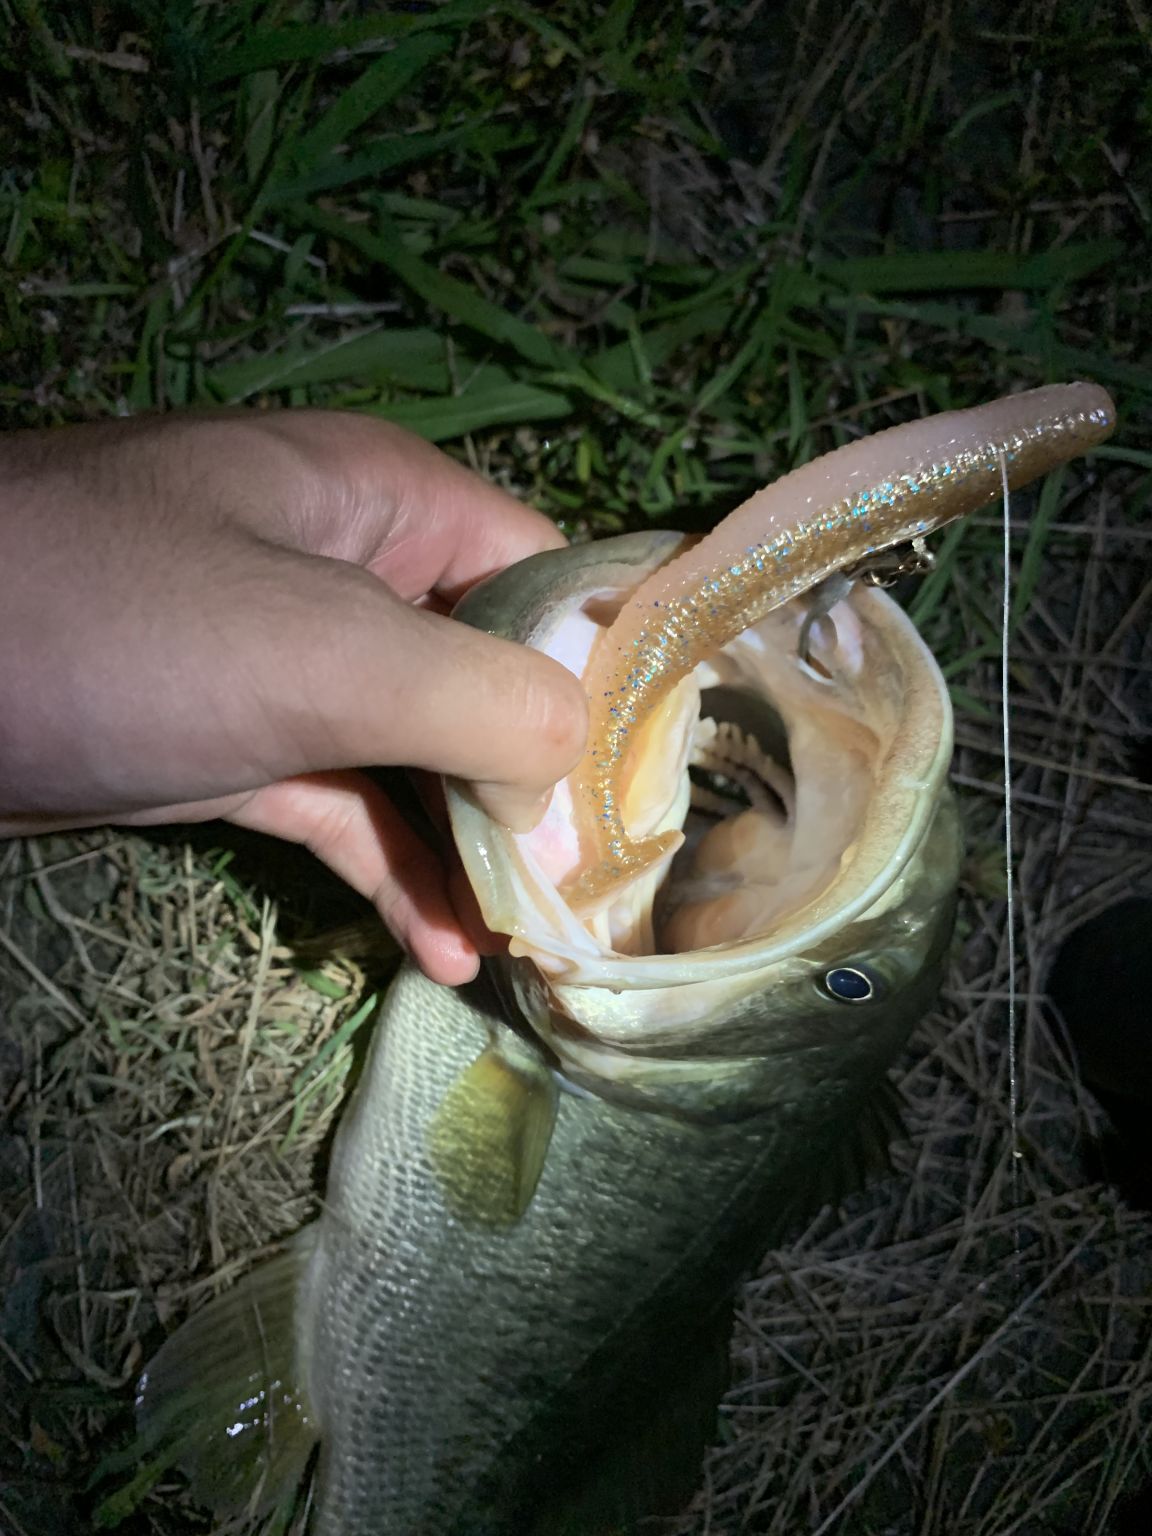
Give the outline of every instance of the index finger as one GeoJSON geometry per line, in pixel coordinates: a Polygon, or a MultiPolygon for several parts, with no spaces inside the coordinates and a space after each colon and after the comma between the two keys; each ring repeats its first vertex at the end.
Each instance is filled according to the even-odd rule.
{"type": "Polygon", "coordinates": [[[548,519],[422,439],[391,423],[352,413],[300,411],[269,418],[272,428],[290,437],[321,470],[320,484],[333,493],[331,504],[320,508],[334,547],[313,552],[351,556],[408,602],[432,594],[450,606],[474,583],[532,554],[565,546],[566,539],[548,519]]]}

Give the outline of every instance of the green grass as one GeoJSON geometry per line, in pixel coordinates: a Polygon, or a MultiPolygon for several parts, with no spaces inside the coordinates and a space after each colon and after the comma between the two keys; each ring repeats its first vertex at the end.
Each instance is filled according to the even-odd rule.
{"type": "Polygon", "coordinates": [[[95,11],[27,0],[14,10],[6,55],[26,124],[3,187],[8,361],[0,402],[14,424],[188,406],[321,404],[373,412],[490,463],[575,530],[707,522],[754,484],[856,431],[1047,379],[1086,375],[1117,389],[1128,439],[1140,452],[1152,384],[1141,283],[1147,215],[1111,147],[1124,138],[1132,165],[1150,136],[1135,23],[1121,6],[1084,18],[1064,4],[1055,27],[991,37],[977,6],[964,33],[929,26],[916,38],[884,7],[791,6],[779,28],[762,16],[735,45],[725,36],[732,5],[451,3],[389,7],[368,15],[292,3],[124,4],[95,11]],[[830,65],[819,64],[810,29],[836,25],[830,65]],[[1038,115],[1033,70],[1053,76],[1050,111],[1038,115]],[[1090,90],[1092,121],[1077,113],[1090,90]]]}
{"type": "MultiPolygon", "coordinates": [[[[1053,25],[991,34],[977,6],[963,32],[930,25],[913,38],[886,8],[791,5],[778,29],[763,16],[735,46],[726,37],[732,5],[452,3],[393,7],[374,15],[285,3],[122,5],[94,13],[28,0],[13,17],[6,61],[15,79],[26,72],[24,133],[0,193],[8,272],[2,413],[17,424],[186,407],[324,405],[381,415],[494,471],[578,537],[658,523],[699,530],[769,477],[864,430],[1048,380],[1088,376],[1116,391],[1122,432],[1109,452],[1143,468],[1149,461],[1148,203],[1124,168],[1146,157],[1152,132],[1135,21],[1120,5],[1085,19],[1071,3],[1055,8],[1053,25]],[[834,41],[823,56],[811,41],[825,26],[834,41]]],[[[913,609],[954,676],[980,658],[954,624],[953,557],[988,567],[999,547],[991,531],[952,539],[913,609]]],[[[1025,613],[1057,503],[1049,486],[1026,545],[1014,621],[1025,613]]]]}

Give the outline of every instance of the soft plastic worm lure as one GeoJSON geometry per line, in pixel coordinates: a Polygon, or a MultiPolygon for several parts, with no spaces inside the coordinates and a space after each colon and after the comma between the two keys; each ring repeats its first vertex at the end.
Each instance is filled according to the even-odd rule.
{"type": "Polygon", "coordinates": [[[1108,438],[1115,424],[1115,407],[1105,390],[1085,382],[1035,389],[978,407],[910,422],[845,446],[800,468],[755,494],[702,540],[646,579],[596,645],[585,676],[590,702],[589,746],[571,781],[584,858],[567,898],[576,906],[596,906],[678,844],[675,832],[633,840],[623,824],[621,806],[630,746],[643,725],[684,676],[778,606],[836,573],[865,567],[898,544],[917,539],[995,500],[1002,492],[1002,465],[1010,488],[1017,488],[1108,438]]]}

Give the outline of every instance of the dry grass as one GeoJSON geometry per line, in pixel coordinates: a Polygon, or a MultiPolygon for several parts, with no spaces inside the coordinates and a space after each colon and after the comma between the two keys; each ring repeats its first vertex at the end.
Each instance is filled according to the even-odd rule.
{"type": "MultiPolygon", "coordinates": [[[[1008,1042],[1008,966],[1003,889],[1003,799],[996,667],[985,662],[962,682],[993,716],[959,710],[956,780],[970,834],[958,949],[942,1007],[918,1029],[901,1072],[914,1138],[896,1154],[900,1176],[853,1202],[843,1219],[825,1211],[794,1246],[773,1256],[745,1292],[739,1348],[740,1378],[724,1406],[727,1442],[711,1456],[706,1489],[682,1532],[866,1533],[870,1536],[1042,1536],[1144,1531],[1149,1515],[1122,1512],[1149,1472],[1152,1419],[1152,1220],[1086,1174],[1085,1146],[1100,1128],[1100,1111],[1078,1085],[1056,1022],[1044,1006],[1044,979],[1062,934],[1125,895],[1152,892],[1152,797],[1128,766],[1152,701],[1152,565],[1134,555],[1132,534],[1116,526],[1112,498],[1096,492],[1047,554],[1039,600],[1016,636],[1011,687],[1019,945],[1015,1137],[1009,1107],[1014,1097],[1008,1042]]],[[[979,609],[997,580],[994,561],[982,561],[962,576],[979,609]]]]}
{"type": "Polygon", "coordinates": [[[216,857],[198,856],[187,846],[98,832],[6,846],[0,865],[0,992],[6,1000],[4,1177],[0,1219],[6,1353],[17,1391],[5,1397],[6,1463],[0,1485],[0,1527],[16,1536],[68,1532],[79,1515],[71,1499],[74,1473],[129,1430],[128,1405],[135,1376],[167,1325],[313,1215],[322,1183],[317,1163],[342,1095],[355,1027],[370,1011],[374,994],[356,965],[332,960],[305,972],[277,939],[276,911],[269,899],[252,900],[216,857]]]}

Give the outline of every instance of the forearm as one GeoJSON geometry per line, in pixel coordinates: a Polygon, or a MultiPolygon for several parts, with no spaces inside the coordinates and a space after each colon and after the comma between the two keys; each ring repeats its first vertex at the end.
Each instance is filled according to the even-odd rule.
{"type": "MultiPolygon", "coordinates": [[[[0,619],[0,813],[98,818],[137,808],[148,799],[147,774],[133,771],[147,751],[156,719],[161,715],[175,747],[203,732],[207,682],[228,669],[227,590],[236,575],[237,532],[207,510],[221,505],[209,465],[197,462],[195,434],[134,422],[0,437],[0,562],[6,589],[0,619]]],[[[195,780],[171,787],[190,798],[200,789],[195,780]]]]}

